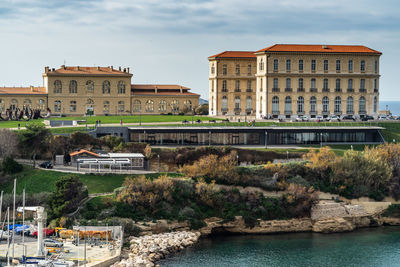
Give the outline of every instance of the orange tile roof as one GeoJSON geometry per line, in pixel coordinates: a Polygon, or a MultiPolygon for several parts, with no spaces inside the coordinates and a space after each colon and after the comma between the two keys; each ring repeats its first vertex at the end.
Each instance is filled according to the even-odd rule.
{"type": "Polygon", "coordinates": [[[98,154],[84,149],[80,149],[82,150],[72,152],[68,155],[72,156],[70,157],[84,153],[86,153],[94,156],[96,157],[100,156],[98,154]]]}
{"type": "Polygon", "coordinates": [[[224,52],[208,57],[209,59],[218,58],[256,58],[255,52],[251,51],[224,51],[224,52]]]}
{"type": "Polygon", "coordinates": [[[322,53],[363,53],[378,54],[382,54],[381,52],[371,49],[365,46],[359,45],[316,45],[294,44],[275,44],[275,45],[256,51],[259,52],[299,52],[322,53]]]}
{"type": "Polygon", "coordinates": [[[189,90],[190,88],[178,85],[174,85],[158,84],[132,84],[131,87],[132,89],[143,90],[155,90],[155,88],[165,90],[171,89],[172,90],[180,90],[181,88],[185,90],[189,90]]]}
{"type": "Polygon", "coordinates": [[[153,91],[147,92],[141,91],[143,92],[139,92],[135,91],[137,92],[132,92],[132,95],[158,95],[163,96],[161,95],[168,96],[180,96],[178,95],[185,96],[200,96],[199,94],[188,92],[181,92],[183,93],[177,92],[160,92],[158,91],[157,93],[153,91]]]}
{"type": "Polygon", "coordinates": [[[120,68],[116,69],[112,67],[92,67],[72,66],[62,66],[58,69],[51,69],[47,67],[45,69],[45,75],[96,75],[100,76],[104,75],[127,76],[131,76],[133,75],[129,73],[129,68],[122,69],[120,68]]]}
{"type": "Polygon", "coordinates": [[[47,94],[46,92],[46,88],[44,87],[36,87],[30,86],[32,87],[0,87],[0,95],[9,94],[14,94],[39,95],[43,95],[47,94]]]}

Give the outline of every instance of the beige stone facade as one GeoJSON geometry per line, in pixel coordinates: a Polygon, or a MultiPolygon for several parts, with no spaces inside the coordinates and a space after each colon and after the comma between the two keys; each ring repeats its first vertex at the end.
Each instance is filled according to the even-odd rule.
{"type": "Polygon", "coordinates": [[[242,101],[243,98],[252,97],[252,110],[256,117],[294,118],[300,115],[308,115],[312,117],[319,115],[327,116],[332,114],[339,115],[348,114],[358,116],[370,115],[377,116],[379,99],[379,58],[381,53],[363,46],[328,46],[306,45],[275,45],[253,53],[245,52],[225,52],[209,58],[210,66],[210,115],[240,115],[249,114],[242,101]],[[246,77],[257,84],[248,96],[240,92],[240,105],[238,109],[237,95],[235,95],[235,87],[228,86],[227,90],[223,90],[223,83],[233,84],[237,70],[235,66],[239,63],[241,71],[246,70],[245,65],[256,61],[258,65],[254,77],[246,77]],[[220,69],[222,64],[228,66],[226,75],[219,69],[213,72],[213,66],[220,69]],[[247,58],[243,58],[243,53],[247,53],[247,58]],[[257,58],[252,58],[250,54],[254,54],[257,58]],[[243,60],[247,63],[240,64],[243,60]]]}
{"type": "Polygon", "coordinates": [[[39,108],[44,111],[49,108],[52,114],[78,116],[86,114],[103,115],[128,115],[141,113],[146,114],[156,114],[188,112],[197,107],[199,102],[199,95],[189,92],[189,88],[177,85],[131,85],[132,75],[129,68],[97,67],[72,67],[62,66],[58,69],[51,69],[47,66],[42,76],[44,87],[26,87],[0,88],[0,111],[4,112],[7,108],[13,110],[27,106],[35,109],[39,108]]]}

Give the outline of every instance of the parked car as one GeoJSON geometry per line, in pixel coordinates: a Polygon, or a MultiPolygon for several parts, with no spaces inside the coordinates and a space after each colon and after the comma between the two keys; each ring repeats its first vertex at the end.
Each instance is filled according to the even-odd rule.
{"type": "Polygon", "coordinates": [[[379,115],[378,118],[378,120],[388,120],[389,119],[388,116],[384,115],[379,115]]]}
{"type": "Polygon", "coordinates": [[[51,161],[47,161],[42,163],[39,165],[39,167],[47,169],[52,169],[53,167],[53,165],[51,161]]]}
{"type": "MultiPolygon", "coordinates": [[[[46,228],[47,229],[43,229],[43,233],[45,236],[49,236],[54,235],[55,232],[54,229],[50,229],[46,228]]],[[[33,237],[37,238],[38,232],[39,231],[34,231],[32,234],[33,237]]]]}
{"type": "Polygon", "coordinates": [[[48,239],[44,239],[44,243],[45,247],[63,247],[63,243],[56,240],[48,239]]]}
{"type": "Polygon", "coordinates": [[[371,115],[367,115],[361,118],[362,121],[374,120],[374,117],[370,116],[371,115]]]}
{"type": "Polygon", "coordinates": [[[296,119],[296,121],[300,122],[309,121],[309,117],[306,115],[300,115],[302,116],[298,116],[296,119]]]}
{"type": "Polygon", "coordinates": [[[340,117],[336,115],[332,115],[328,116],[326,120],[330,122],[338,122],[340,121],[340,117]]]}
{"type": "Polygon", "coordinates": [[[316,122],[320,122],[324,121],[324,117],[321,115],[316,115],[315,117],[311,118],[310,117],[310,121],[316,122]]]}
{"type": "Polygon", "coordinates": [[[352,116],[354,115],[346,115],[342,117],[342,120],[349,120],[356,121],[355,117],[352,116]]]}

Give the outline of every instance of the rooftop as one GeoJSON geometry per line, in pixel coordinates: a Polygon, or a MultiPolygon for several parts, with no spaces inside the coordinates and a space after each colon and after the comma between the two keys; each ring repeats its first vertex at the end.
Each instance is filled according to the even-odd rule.
{"type": "Polygon", "coordinates": [[[258,52],[299,52],[322,53],[361,53],[378,54],[382,54],[381,52],[372,49],[362,45],[321,45],[299,44],[276,44],[271,46],[257,51],[258,52]]]}
{"type": "Polygon", "coordinates": [[[184,90],[189,90],[190,88],[179,85],[158,84],[157,84],[132,84],[131,87],[132,89],[141,90],[155,90],[157,87],[157,89],[170,90],[180,90],[181,88],[184,90]]]}
{"type": "Polygon", "coordinates": [[[256,58],[255,52],[253,51],[225,51],[223,52],[209,57],[209,59],[220,58],[256,58]]]}
{"type": "Polygon", "coordinates": [[[130,68],[123,68],[123,69],[120,67],[117,69],[112,66],[106,67],[99,67],[101,66],[95,67],[73,66],[68,66],[62,65],[61,67],[57,69],[46,67],[45,68],[45,74],[42,75],[46,76],[44,75],[50,76],[55,75],[53,76],[64,75],[83,75],[83,76],[87,75],[102,76],[106,75],[115,76],[124,76],[129,77],[133,76],[130,73],[130,68]]]}
{"type": "Polygon", "coordinates": [[[47,94],[46,91],[45,87],[37,87],[31,86],[29,87],[0,87],[0,95],[4,95],[7,94],[11,95],[15,94],[34,95],[42,95],[47,94]]]}

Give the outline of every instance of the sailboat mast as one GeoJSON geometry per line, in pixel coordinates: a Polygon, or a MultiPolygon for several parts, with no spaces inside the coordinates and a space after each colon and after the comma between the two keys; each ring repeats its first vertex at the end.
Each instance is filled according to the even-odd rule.
{"type": "Polygon", "coordinates": [[[14,262],[14,256],[15,240],[15,210],[16,194],[16,179],[14,179],[14,188],[13,205],[13,227],[12,234],[13,232],[12,239],[12,259],[14,262]]]}
{"type": "Polygon", "coordinates": [[[8,206],[7,209],[7,266],[11,265],[10,264],[10,257],[9,253],[10,241],[10,230],[9,232],[10,224],[9,212],[10,208],[8,206]]]}
{"type": "Polygon", "coordinates": [[[25,256],[25,245],[24,240],[25,224],[25,187],[23,190],[23,204],[22,219],[23,223],[22,221],[22,235],[23,251],[23,256],[25,256]]]}

